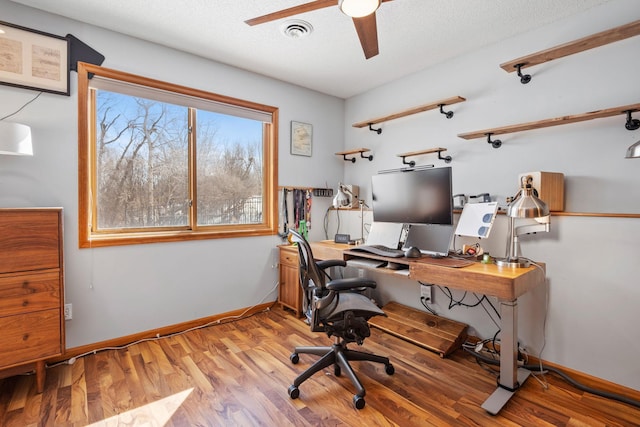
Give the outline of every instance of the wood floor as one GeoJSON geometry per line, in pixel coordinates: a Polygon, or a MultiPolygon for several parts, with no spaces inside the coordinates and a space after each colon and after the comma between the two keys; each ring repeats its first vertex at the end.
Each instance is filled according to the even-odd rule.
{"type": "Polygon", "coordinates": [[[360,349],[391,357],[396,374],[388,376],[382,366],[355,361],[353,365],[367,391],[365,408],[356,411],[352,403],[354,389],[346,376],[335,377],[332,368],[318,374],[300,386],[300,397],[294,401],[288,397],[287,389],[294,377],[316,359],[312,356],[301,355],[299,364],[293,365],[288,358],[294,345],[331,345],[326,336],[310,332],[308,326],[287,312],[275,307],[270,311],[231,323],[226,323],[168,338],[136,344],[125,349],[100,352],[77,360],[74,365],[62,365],[48,369],[44,393],[36,394],[34,376],[11,377],[0,381],[0,426],[294,426],[552,426],[640,426],[640,408],[581,392],[554,375],[548,375],[549,389],[545,390],[533,377],[529,379],[497,416],[488,415],[480,406],[495,388],[495,378],[466,353],[459,350],[446,359],[373,328],[372,334],[360,349]]]}

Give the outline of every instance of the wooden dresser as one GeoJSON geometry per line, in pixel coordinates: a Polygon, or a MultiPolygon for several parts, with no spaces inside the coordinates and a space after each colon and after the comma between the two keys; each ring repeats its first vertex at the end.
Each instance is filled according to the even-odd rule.
{"type": "Polygon", "coordinates": [[[61,356],[64,352],[65,334],[64,336],[63,281],[62,208],[36,208],[10,209],[2,208],[0,212],[0,332],[0,374],[6,376],[35,369],[38,393],[43,391],[45,376],[45,359],[61,356]]]}
{"type": "Polygon", "coordinates": [[[297,246],[289,245],[279,245],[279,290],[278,301],[282,307],[290,309],[294,311],[295,315],[299,317],[302,313],[302,290],[299,281],[299,273],[298,250],[297,246]]]}

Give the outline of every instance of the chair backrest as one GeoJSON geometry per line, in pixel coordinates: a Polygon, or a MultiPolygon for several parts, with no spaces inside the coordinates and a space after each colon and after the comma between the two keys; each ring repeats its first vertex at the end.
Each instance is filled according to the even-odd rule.
{"type": "Polygon", "coordinates": [[[333,292],[328,292],[325,287],[326,279],[326,273],[319,268],[314,259],[310,245],[302,235],[294,230],[289,230],[292,242],[297,244],[299,256],[299,283],[303,290],[304,299],[303,304],[303,310],[309,322],[312,331],[316,332],[325,331],[318,314],[318,309],[332,302],[334,298],[333,292]]]}
{"type": "Polygon", "coordinates": [[[316,289],[316,292],[321,291],[325,289],[325,276],[315,262],[311,248],[309,244],[303,236],[294,230],[288,230],[292,237],[291,241],[297,244],[299,255],[299,267],[300,283],[304,290],[307,291],[316,289]]]}

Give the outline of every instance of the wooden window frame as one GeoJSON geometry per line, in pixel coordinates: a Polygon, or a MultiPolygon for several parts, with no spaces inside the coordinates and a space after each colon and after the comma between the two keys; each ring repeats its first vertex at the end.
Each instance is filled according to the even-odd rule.
{"type": "MultiPolygon", "coordinates": [[[[78,62],[78,183],[79,205],[79,248],[85,248],[178,241],[277,235],[277,223],[278,115],[278,108],[139,76],[85,63],[78,62]],[[91,99],[95,91],[90,89],[90,79],[94,75],[118,81],[126,82],[162,91],[167,91],[221,104],[267,113],[271,115],[271,123],[263,123],[263,209],[262,222],[258,224],[236,224],[209,226],[197,226],[195,219],[195,202],[190,211],[190,227],[155,228],[148,230],[141,229],[100,232],[95,229],[97,205],[92,200],[96,190],[96,158],[95,99],[91,99]]],[[[189,147],[189,169],[190,179],[194,178],[193,157],[194,145],[190,140],[189,147]]],[[[196,200],[194,193],[190,195],[196,200]]]]}

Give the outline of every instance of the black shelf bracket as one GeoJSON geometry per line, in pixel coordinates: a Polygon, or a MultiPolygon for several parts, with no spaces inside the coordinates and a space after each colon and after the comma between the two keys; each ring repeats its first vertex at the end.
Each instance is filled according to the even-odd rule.
{"type": "Polygon", "coordinates": [[[452,157],[449,155],[443,157],[442,155],[442,151],[438,151],[438,158],[439,160],[443,160],[446,162],[444,163],[449,163],[452,161],[452,157]]]}
{"type": "Polygon", "coordinates": [[[356,158],[355,157],[351,158],[347,158],[347,154],[343,154],[343,159],[346,161],[351,161],[349,162],[354,163],[356,162],[356,158]]]}
{"type": "Polygon", "coordinates": [[[487,143],[489,143],[491,144],[493,148],[500,148],[502,144],[502,141],[498,139],[494,140],[491,139],[491,135],[492,137],[493,133],[487,133],[485,134],[487,137],[487,143]]]}
{"type": "Polygon", "coordinates": [[[368,126],[370,131],[373,131],[377,133],[378,135],[382,133],[382,129],[380,128],[374,129],[372,126],[373,123],[369,123],[368,126]]]}
{"type": "Polygon", "coordinates": [[[447,104],[439,104],[439,110],[441,114],[445,115],[447,119],[451,119],[454,115],[454,113],[453,111],[449,111],[445,112],[443,109],[443,107],[447,104]]]}
{"type": "Polygon", "coordinates": [[[414,168],[416,164],[416,162],[412,160],[407,162],[406,159],[407,156],[401,156],[402,160],[402,162],[404,165],[408,165],[410,168],[414,168]]]}
{"type": "Polygon", "coordinates": [[[529,74],[522,74],[521,69],[525,64],[520,63],[522,64],[516,64],[515,67],[517,70],[517,74],[520,78],[520,82],[523,84],[526,84],[530,82],[532,78],[533,77],[529,74]]]}
{"type": "Polygon", "coordinates": [[[367,160],[372,161],[373,159],[373,155],[371,154],[372,155],[365,156],[363,151],[360,152],[360,157],[364,159],[369,159],[367,160]]]}
{"type": "Polygon", "coordinates": [[[625,124],[625,128],[631,131],[636,130],[640,128],[640,120],[638,119],[633,119],[632,117],[632,113],[638,110],[625,110],[627,111],[623,111],[627,114],[627,119],[625,124]]]}

